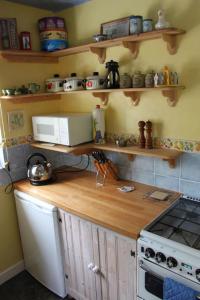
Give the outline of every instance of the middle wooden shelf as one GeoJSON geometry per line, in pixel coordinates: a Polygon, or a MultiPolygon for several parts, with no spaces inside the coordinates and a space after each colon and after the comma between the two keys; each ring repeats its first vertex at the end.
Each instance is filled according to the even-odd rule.
{"type": "Polygon", "coordinates": [[[140,99],[142,93],[150,91],[160,91],[163,96],[167,98],[167,101],[170,106],[174,106],[178,99],[178,92],[186,87],[183,86],[159,86],[161,87],[149,88],[128,88],[110,89],[88,90],[83,90],[63,92],[53,93],[39,93],[22,95],[14,96],[16,95],[8,96],[0,96],[0,100],[5,100],[13,102],[17,104],[18,103],[31,102],[49,100],[55,100],[56,98],[60,99],[60,95],[85,94],[89,93],[96,97],[100,98],[103,104],[106,105],[108,102],[110,93],[116,92],[120,92],[124,94],[124,96],[131,98],[132,102],[135,107],[139,103],[140,99]]]}

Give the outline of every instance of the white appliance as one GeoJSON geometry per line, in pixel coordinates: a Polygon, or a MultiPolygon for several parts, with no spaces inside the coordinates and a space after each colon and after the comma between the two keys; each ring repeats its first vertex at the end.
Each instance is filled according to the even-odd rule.
{"type": "Polygon", "coordinates": [[[196,299],[200,299],[200,199],[184,196],[183,196],[173,205],[151,224],[141,231],[139,240],[138,241],[138,273],[137,275],[138,281],[137,291],[138,299],[149,300],[158,300],[163,299],[163,287],[164,279],[167,277],[171,278],[199,292],[199,294],[196,299]]]}
{"type": "Polygon", "coordinates": [[[77,145],[83,143],[92,141],[92,113],[72,113],[70,114],[47,115],[39,116],[33,116],[32,118],[34,138],[37,141],[47,142],[51,143],[60,144],[68,146],[72,146],[77,145]]]}
{"type": "Polygon", "coordinates": [[[19,191],[15,190],[14,192],[21,238],[25,265],[25,269],[36,279],[53,292],[61,297],[65,297],[67,293],[65,284],[65,280],[62,245],[61,240],[61,236],[59,228],[58,211],[56,207],[54,206],[39,200],[19,191]]]}

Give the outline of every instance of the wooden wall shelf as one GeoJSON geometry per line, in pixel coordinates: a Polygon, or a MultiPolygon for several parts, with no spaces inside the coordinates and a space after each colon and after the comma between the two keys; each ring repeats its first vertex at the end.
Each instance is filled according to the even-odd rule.
{"type": "Polygon", "coordinates": [[[122,92],[126,97],[130,97],[134,106],[138,105],[142,93],[150,91],[161,91],[163,95],[163,96],[167,98],[167,102],[170,106],[174,106],[177,102],[178,98],[178,91],[179,91],[185,88],[184,86],[174,86],[168,87],[162,86],[164,87],[148,88],[139,88],[111,89],[90,90],[71,91],[69,92],[61,92],[61,94],[68,95],[66,94],[87,93],[92,93],[93,96],[96,97],[100,98],[104,106],[108,103],[109,98],[109,94],[115,92],[122,92]]]}
{"type": "Polygon", "coordinates": [[[140,42],[157,39],[163,39],[167,44],[167,49],[170,54],[175,54],[177,51],[177,37],[185,33],[185,31],[181,29],[173,28],[167,28],[169,29],[158,30],[150,32],[142,33],[138,35],[131,35],[123,37],[113,39],[100,42],[92,43],[84,45],[77,46],[66,49],[60,50],[51,54],[57,57],[62,57],[74,54],[85,52],[91,52],[97,55],[100,63],[104,63],[106,59],[106,49],[111,47],[118,46],[122,46],[129,49],[135,59],[139,53],[139,48],[140,42]]]}
{"type": "Polygon", "coordinates": [[[167,44],[167,49],[170,54],[175,54],[177,51],[177,37],[185,33],[185,31],[181,29],[173,28],[167,28],[169,29],[158,30],[150,32],[142,33],[138,35],[131,35],[127,36],[104,41],[100,42],[95,42],[83,45],[72,47],[57,51],[53,52],[32,51],[14,50],[6,50],[0,51],[0,57],[9,61],[16,62],[27,62],[50,63],[57,63],[59,58],[71,55],[85,52],[89,52],[93,53],[97,55],[100,63],[104,63],[106,59],[106,49],[111,47],[118,46],[122,46],[129,49],[134,58],[136,58],[139,52],[139,46],[141,42],[149,40],[159,39],[163,39],[167,44]]]}
{"type": "Polygon", "coordinates": [[[52,56],[52,53],[45,52],[39,51],[28,51],[18,50],[4,50],[0,51],[0,58],[11,62],[28,63],[58,63],[58,57],[54,56],[52,56]]]}
{"type": "Polygon", "coordinates": [[[106,144],[98,145],[91,143],[89,143],[81,145],[74,147],[69,147],[61,145],[56,145],[52,146],[51,144],[35,142],[31,144],[31,145],[36,148],[44,149],[66,153],[72,153],[76,155],[87,154],[88,154],[95,150],[109,151],[127,154],[131,160],[133,159],[135,155],[147,156],[150,157],[159,158],[163,160],[168,162],[170,168],[174,168],[176,164],[176,160],[182,153],[181,151],[170,149],[142,149],[137,146],[118,147],[117,145],[108,143],[106,144]]]}
{"type": "Polygon", "coordinates": [[[17,104],[18,103],[23,103],[50,100],[60,99],[62,94],[63,95],[80,94],[80,93],[85,94],[91,93],[94,97],[96,97],[100,98],[103,104],[103,105],[107,105],[109,98],[109,94],[115,92],[122,92],[126,97],[130,97],[132,101],[133,105],[135,105],[135,106],[139,103],[141,95],[143,92],[154,91],[161,91],[164,97],[167,97],[167,101],[170,106],[174,106],[176,103],[178,99],[178,91],[185,88],[183,87],[185,86],[173,86],[172,87],[168,87],[146,88],[137,88],[115,89],[110,89],[88,90],[83,90],[66,92],[50,93],[39,93],[22,95],[14,96],[0,96],[0,100],[4,100],[10,101],[17,104]]]}
{"type": "Polygon", "coordinates": [[[57,93],[36,93],[34,94],[19,95],[15,96],[1,96],[0,99],[2,101],[9,101],[16,104],[24,103],[28,103],[44,101],[57,100],[61,99],[61,95],[57,93]]]}

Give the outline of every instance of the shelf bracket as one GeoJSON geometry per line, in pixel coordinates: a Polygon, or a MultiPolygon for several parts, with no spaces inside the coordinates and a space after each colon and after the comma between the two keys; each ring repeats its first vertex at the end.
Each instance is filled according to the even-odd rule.
{"type": "Polygon", "coordinates": [[[106,57],[106,48],[90,47],[90,51],[98,56],[99,61],[102,65],[105,61],[106,57]]]}
{"type": "Polygon", "coordinates": [[[135,157],[135,155],[133,154],[128,154],[128,160],[130,161],[134,161],[135,157]]]}
{"type": "Polygon", "coordinates": [[[174,159],[163,159],[163,161],[167,161],[169,165],[170,168],[175,168],[176,164],[176,160],[174,159]]]}
{"type": "Polygon", "coordinates": [[[107,92],[93,92],[92,94],[93,96],[101,99],[103,105],[107,105],[109,99],[108,95],[109,97],[109,93],[107,92]]]}
{"type": "Polygon", "coordinates": [[[162,34],[162,36],[163,40],[167,43],[167,47],[168,51],[171,55],[176,54],[177,50],[177,37],[176,35],[168,34],[162,34]]]}
{"type": "Polygon", "coordinates": [[[134,59],[137,58],[139,51],[139,43],[134,41],[123,41],[122,44],[125,48],[128,48],[132,54],[134,59]]]}
{"type": "Polygon", "coordinates": [[[135,106],[137,106],[140,100],[141,92],[139,91],[129,91],[131,92],[127,91],[125,91],[123,92],[126,97],[130,97],[132,101],[132,104],[135,106]]]}
{"type": "Polygon", "coordinates": [[[169,90],[162,90],[162,93],[164,97],[167,97],[167,101],[168,105],[172,107],[175,106],[178,100],[178,90],[176,89],[173,89],[169,90]]]}

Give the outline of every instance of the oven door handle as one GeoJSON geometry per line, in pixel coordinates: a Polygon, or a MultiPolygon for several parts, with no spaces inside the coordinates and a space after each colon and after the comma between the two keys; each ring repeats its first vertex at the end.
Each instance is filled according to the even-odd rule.
{"type": "Polygon", "coordinates": [[[145,265],[143,260],[140,260],[139,263],[139,267],[146,272],[147,272],[158,278],[162,280],[163,280],[165,279],[161,276],[152,271],[150,268],[145,265]]]}

